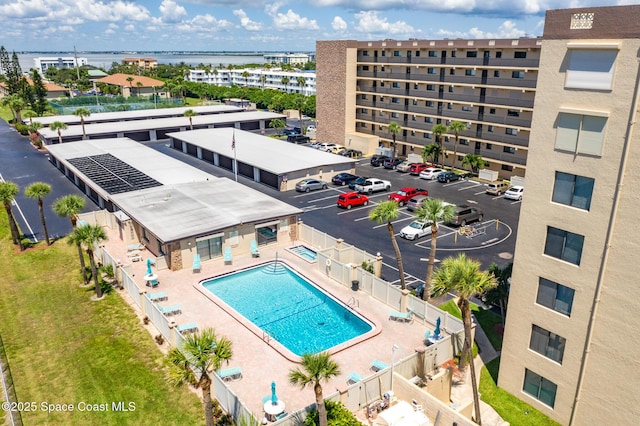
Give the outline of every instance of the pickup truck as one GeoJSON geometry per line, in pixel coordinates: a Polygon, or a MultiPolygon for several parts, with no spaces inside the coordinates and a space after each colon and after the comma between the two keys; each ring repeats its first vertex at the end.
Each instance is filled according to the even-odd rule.
{"type": "Polygon", "coordinates": [[[388,191],[391,187],[391,183],[388,181],[375,178],[371,178],[366,180],[361,184],[356,185],[354,188],[356,192],[370,194],[374,192],[384,191],[388,191]]]}
{"type": "Polygon", "coordinates": [[[421,195],[428,196],[428,191],[424,189],[408,187],[404,187],[394,193],[389,195],[389,200],[395,201],[399,206],[403,206],[413,197],[421,195]]]}

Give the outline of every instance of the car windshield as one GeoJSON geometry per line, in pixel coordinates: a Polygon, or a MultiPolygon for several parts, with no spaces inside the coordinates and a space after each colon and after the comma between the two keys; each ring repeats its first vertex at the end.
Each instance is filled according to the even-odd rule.
{"type": "Polygon", "coordinates": [[[417,229],[421,229],[423,228],[423,224],[420,222],[415,222],[415,221],[408,225],[412,228],[417,229]]]}
{"type": "Polygon", "coordinates": [[[397,191],[396,194],[400,196],[406,196],[406,192],[402,191],[397,191]]]}

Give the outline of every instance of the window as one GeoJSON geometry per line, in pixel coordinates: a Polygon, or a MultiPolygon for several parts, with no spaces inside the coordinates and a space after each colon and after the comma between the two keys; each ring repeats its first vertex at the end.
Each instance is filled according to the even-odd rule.
{"type": "Polygon", "coordinates": [[[416,121],[417,119],[416,115],[412,115],[412,121],[416,121]]]}
{"type": "Polygon", "coordinates": [[[433,123],[433,118],[431,117],[425,117],[425,120],[423,120],[427,123],[433,123]]]}
{"type": "Polygon", "coordinates": [[[365,128],[367,127],[367,123],[363,122],[360,122],[360,127],[365,128]]]}
{"type": "Polygon", "coordinates": [[[570,50],[570,56],[569,65],[566,72],[565,88],[596,90],[611,90],[614,66],[617,53],[615,50],[570,50]]]}
{"type": "Polygon", "coordinates": [[[426,107],[434,107],[435,103],[434,105],[434,101],[426,101],[426,107]]]}
{"type": "Polygon", "coordinates": [[[547,255],[578,265],[580,264],[581,257],[584,240],[584,236],[548,226],[547,229],[547,234],[544,252],[547,255]]]}
{"type": "Polygon", "coordinates": [[[604,139],[604,132],[607,118],[603,117],[563,113],[559,113],[555,149],[590,155],[600,156],[602,152],[602,148],[604,139]]]}
{"type": "Polygon", "coordinates": [[[396,103],[396,104],[400,102],[399,100],[400,99],[396,97],[392,97],[392,103],[396,103]]]}
{"type": "MultiPolygon", "coordinates": [[[[416,135],[416,131],[414,130],[411,131],[411,136],[415,136],[416,135]]],[[[414,119],[415,121],[415,117],[414,115],[414,119]]]]}
{"type": "Polygon", "coordinates": [[[553,192],[552,201],[585,210],[589,210],[594,184],[594,179],[561,172],[556,172],[553,192]]]}
{"type": "Polygon", "coordinates": [[[365,50],[363,52],[362,50],[362,55],[365,56],[369,56],[369,51],[365,50]]]}
{"type": "Polygon", "coordinates": [[[415,50],[415,55],[416,57],[420,57],[420,52],[418,49],[416,52],[415,50]]]}
{"type": "Polygon", "coordinates": [[[449,93],[453,93],[454,91],[454,86],[449,86],[448,91],[449,93]]]}
{"type": "Polygon", "coordinates": [[[419,85],[418,83],[414,83],[413,88],[414,90],[418,90],[419,89],[419,85]]]}
{"type": "Polygon", "coordinates": [[[486,143],[486,150],[492,150],[492,144],[490,143],[486,143]]]}
{"type": "Polygon", "coordinates": [[[467,51],[466,53],[466,57],[469,58],[476,58],[478,52],[476,51],[467,51]]]}
{"type": "Polygon", "coordinates": [[[391,117],[394,118],[399,118],[399,114],[397,112],[393,112],[392,114],[391,112],[391,117]]]}
{"type": "Polygon", "coordinates": [[[526,368],[523,387],[523,391],[530,395],[541,402],[553,408],[554,406],[557,389],[557,385],[541,376],[527,369],[526,368]]]}
{"type": "Polygon", "coordinates": [[[423,135],[423,138],[430,139],[432,139],[432,134],[430,133],[426,133],[426,131],[423,135]]]}
{"type": "Polygon", "coordinates": [[[561,364],[562,364],[564,349],[565,349],[566,339],[534,324],[532,325],[532,329],[529,348],[534,351],[561,364]]]}
{"type": "Polygon", "coordinates": [[[525,59],[527,55],[526,51],[516,51],[514,54],[514,58],[519,59],[525,59]]]}
{"type": "Polygon", "coordinates": [[[501,167],[502,170],[505,171],[509,171],[509,172],[513,171],[513,166],[503,164],[501,167]]]}
{"type": "Polygon", "coordinates": [[[435,85],[431,84],[427,84],[426,89],[428,91],[435,91],[435,85]]]}
{"type": "Polygon", "coordinates": [[[575,291],[571,288],[540,277],[537,295],[536,303],[543,306],[570,317],[572,309],[572,304],[575,291]]]}
{"type": "Polygon", "coordinates": [[[520,115],[520,111],[518,110],[508,109],[507,111],[507,115],[510,116],[515,117],[519,117],[520,115]]]}
{"type": "Polygon", "coordinates": [[[398,82],[392,82],[392,87],[395,88],[400,88],[400,83],[398,82]]]}
{"type": "Polygon", "coordinates": [[[384,111],[379,111],[379,116],[384,116],[384,111]]]}
{"type": "Polygon", "coordinates": [[[496,56],[496,58],[500,58],[502,57],[502,53],[501,51],[497,51],[496,54],[495,58],[496,56]]]}
{"type": "Polygon", "coordinates": [[[411,70],[411,67],[406,67],[406,74],[410,74],[411,70]]]}
{"type": "Polygon", "coordinates": [[[474,69],[466,69],[465,71],[465,75],[468,76],[475,76],[476,74],[476,70],[474,69]]]}
{"type": "Polygon", "coordinates": [[[368,114],[368,109],[366,108],[362,108],[361,111],[362,114],[368,114]]]}
{"type": "Polygon", "coordinates": [[[451,75],[455,75],[455,69],[453,68],[449,70],[449,74],[451,75]]]}
{"type": "Polygon", "coordinates": [[[523,79],[524,77],[524,72],[522,71],[513,71],[512,74],[512,78],[516,78],[523,79]]]}
{"type": "Polygon", "coordinates": [[[369,67],[368,65],[364,65],[363,67],[362,65],[362,70],[365,71],[369,71],[369,67]]]}
{"type": "Polygon", "coordinates": [[[506,146],[503,147],[503,152],[507,153],[514,154],[516,151],[514,147],[506,146]]]}
{"type": "Polygon", "coordinates": [[[489,110],[489,114],[496,114],[496,109],[494,108],[490,108],[489,110]]]}
{"type": "Polygon", "coordinates": [[[453,109],[453,105],[452,103],[448,103],[447,105],[447,109],[453,109]]]}
{"type": "Polygon", "coordinates": [[[150,240],[146,230],[146,228],[142,227],[142,237],[144,241],[149,242],[150,240]]]}
{"type": "Polygon", "coordinates": [[[506,128],[505,131],[506,134],[516,136],[518,134],[518,130],[514,128],[506,128]]]}
{"type": "Polygon", "coordinates": [[[221,256],[222,254],[222,235],[217,237],[203,239],[196,242],[197,253],[200,255],[201,260],[206,260],[221,256]]]}
{"type": "Polygon", "coordinates": [[[379,99],[380,101],[384,101],[384,96],[380,96],[379,99]]]}
{"type": "Polygon", "coordinates": [[[451,51],[451,57],[454,58],[456,57],[456,51],[454,50],[455,51],[451,51]]]}
{"type": "Polygon", "coordinates": [[[384,87],[385,84],[383,80],[381,80],[380,83],[380,87],[384,87]]]}
{"type": "Polygon", "coordinates": [[[427,69],[427,73],[430,74],[436,74],[436,72],[435,68],[430,67],[430,68],[427,69]]]}
{"type": "Polygon", "coordinates": [[[469,141],[466,139],[461,138],[459,141],[460,145],[464,145],[467,146],[469,145],[469,141]]]}
{"type": "Polygon", "coordinates": [[[462,111],[468,112],[472,112],[473,111],[473,107],[469,106],[464,105],[466,106],[462,106],[462,111]]]}
{"type": "Polygon", "coordinates": [[[429,51],[428,54],[429,57],[437,57],[437,51],[429,51]]]}
{"type": "Polygon", "coordinates": [[[494,77],[499,78],[500,76],[500,70],[494,70],[494,77]]]}
{"type": "Polygon", "coordinates": [[[396,50],[393,52],[393,56],[395,57],[399,57],[402,56],[400,51],[396,50]]]}
{"type": "Polygon", "coordinates": [[[384,50],[381,51],[381,56],[384,57],[386,56],[386,51],[384,50]]]}
{"type": "Polygon", "coordinates": [[[417,99],[413,99],[412,104],[412,105],[416,106],[418,105],[418,101],[417,99]]]}
{"type": "Polygon", "coordinates": [[[366,94],[361,94],[361,99],[366,100],[368,99],[368,95],[366,94]]]}
{"type": "Polygon", "coordinates": [[[489,132],[494,132],[495,127],[492,125],[488,125],[487,130],[489,132]]]}
{"type": "Polygon", "coordinates": [[[385,67],[383,64],[381,67],[381,72],[384,72],[385,71],[385,67]]]}

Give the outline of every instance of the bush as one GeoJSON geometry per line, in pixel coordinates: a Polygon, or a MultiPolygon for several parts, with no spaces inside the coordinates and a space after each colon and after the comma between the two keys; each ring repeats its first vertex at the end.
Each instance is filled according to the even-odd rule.
{"type": "Polygon", "coordinates": [[[29,131],[29,126],[21,123],[16,123],[15,128],[20,134],[24,135],[28,135],[29,131]]]}
{"type": "MultiPolygon", "coordinates": [[[[361,426],[360,422],[351,411],[348,410],[342,403],[328,400],[325,403],[327,414],[327,424],[337,426],[361,426]]],[[[304,426],[314,426],[319,425],[318,412],[315,407],[312,411],[310,411],[304,421],[304,426]]]]}

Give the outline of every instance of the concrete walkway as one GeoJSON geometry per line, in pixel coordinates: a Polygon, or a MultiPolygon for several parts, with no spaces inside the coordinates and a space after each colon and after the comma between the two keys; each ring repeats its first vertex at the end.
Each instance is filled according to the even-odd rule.
{"type": "MultiPolygon", "coordinates": [[[[479,387],[482,366],[498,357],[500,353],[494,349],[482,328],[478,325],[475,330],[475,341],[479,349],[479,354],[474,360],[477,383],[479,387]]],[[[471,370],[468,366],[465,370],[465,375],[463,379],[459,384],[452,386],[451,396],[451,400],[458,405],[465,404],[473,400],[472,383],[470,374],[471,370]]],[[[503,420],[493,408],[481,400],[480,405],[482,425],[487,426],[505,426],[510,424],[503,420]]]]}

